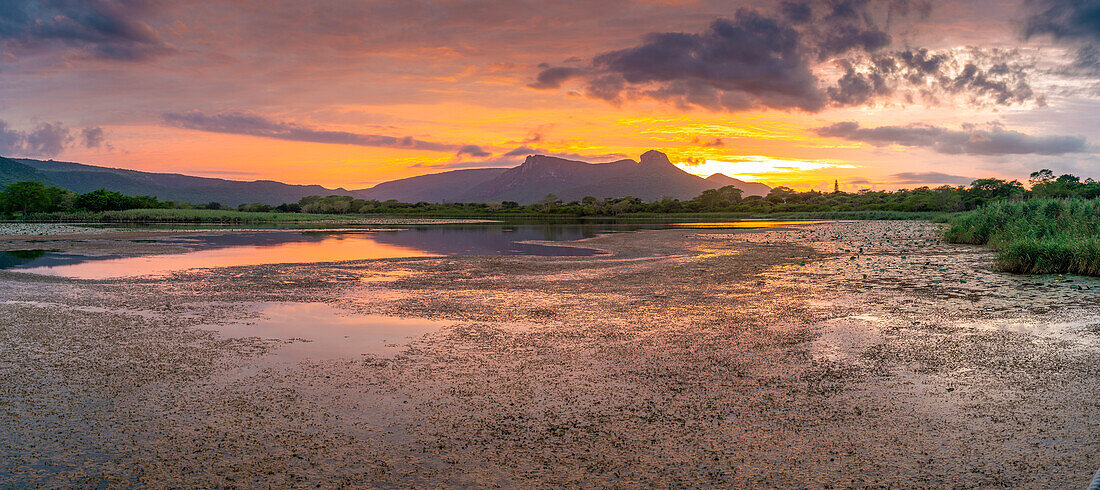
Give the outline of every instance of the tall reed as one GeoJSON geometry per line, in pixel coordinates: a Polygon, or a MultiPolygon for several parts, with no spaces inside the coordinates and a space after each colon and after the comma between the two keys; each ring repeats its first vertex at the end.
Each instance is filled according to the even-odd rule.
{"type": "Polygon", "coordinates": [[[951,219],[944,236],[948,242],[990,245],[998,251],[998,266],[1005,271],[1033,274],[1066,273],[1100,276],[1100,199],[1073,199],[1034,199],[1023,201],[1001,201],[990,203],[976,210],[961,214],[951,219]]]}

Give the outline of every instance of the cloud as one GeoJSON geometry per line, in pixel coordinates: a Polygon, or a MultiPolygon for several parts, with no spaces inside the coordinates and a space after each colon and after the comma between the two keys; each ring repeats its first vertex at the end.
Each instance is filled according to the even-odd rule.
{"type": "Polygon", "coordinates": [[[673,102],[685,106],[693,105],[715,109],[738,110],[760,105],[774,108],[816,110],[822,107],[824,100],[806,60],[799,32],[786,22],[746,9],[739,9],[733,19],[718,19],[712,22],[708,30],[700,34],[678,33],[653,33],[646,35],[642,44],[630,48],[603,53],[592,59],[593,68],[602,75],[589,79],[589,93],[598,98],[614,101],[620,99],[629,88],[631,97],[644,96],[673,102]]]}
{"type": "Polygon", "coordinates": [[[876,146],[896,145],[929,148],[944,154],[998,155],[1019,154],[1059,155],[1087,151],[1085,138],[1080,136],[1034,136],[994,126],[983,128],[968,125],[961,130],[953,130],[935,126],[919,124],[903,126],[883,126],[875,128],[861,128],[857,122],[840,122],[812,130],[819,135],[867,143],[876,146]]]}
{"type": "Polygon", "coordinates": [[[9,128],[8,123],[0,119],[0,155],[30,157],[52,157],[58,155],[74,140],[71,130],[62,123],[58,122],[50,123],[40,123],[31,131],[23,131],[9,128]]]}
{"type": "Polygon", "coordinates": [[[1100,66],[1097,62],[1100,52],[1100,3],[1095,0],[1025,0],[1025,6],[1029,13],[1024,22],[1024,37],[1048,36],[1058,42],[1077,48],[1077,54],[1071,68],[1090,76],[1100,75],[1100,66]]]}
{"type": "Polygon", "coordinates": [[[399,148],[416,150],[469,153],[471,148],[481,148],[471,145],[461,145],[433,142],[416,139],[408,136],[402,137],[321,130],[287,122],[272,120],[254,113],[236,111],[208,114],[197,111],[190,111],[182,113],[165,113],[162,118],[169,125],[187,129],[211,132],[254,136],[293,141],[377,147],[399,148]]]}
{"type": "Polygon", "coordinates": [[[569,67],[548,67],[537,74],[535,82],[528,84],[529,87],[537,89],[555,89],[560,88],[565,81],[579,76],[584,72],[581,69],[569,67]]]}
{"type": "Polygon", "coordinates": [[[173,48],[161,39],[156,30],[140,17],[159,10],[159,2],[148,0],[86,0],[76,1],[6,0],[0,7],[0,47],[14,53],[32,53],[57,50],[74,57],[127,61],[145,61],[174,52],[173,48]]]}
{"type": "Polygon", "coordinates": [[[969,177],[959,176],[935,172],[904,172],[891,175],[894,182],[898,184],[946,184],[967,185],[976,180],[969,177]]]}
{"type": "Polygon", "coordinates": [[[709,140],[705,140],[698,138],[694,138],[691,143],[706,147],[721,147],[725,145],[725,142],[720,138],[714,138],[709,140]]]}
{"type": "Polygon", "coordinates": [[[491,155],[491,153],[484,150],[478,145],[465,145],[458,150],[456,154],[457,156],[468,155],[473,157],[482,158],[487,157],[491,155]]]}
{"type": "Polygon", "coordinates": [[[503,154],[504,157],[523,156],[535,154],[539,153],[540,150],[524,146],[522,146],[517,148],[503,154]]]}
{"type": "Polygon", "coordinates": [[[1033,66],[1018,60],[1020,54],[1014,50],[969,48],[960,50],[933,51],[921,48],[880,53],[873,56],[839,62],[844,74],[833,87],[826,89],[830,98],[836,105],[861,105],[891,98],[910,103],[921,101],[938,103],[946,99],[956,99],[972,106],[1011,106],[1032,103],[1043,106],[1046,100],[1034,92],[1029,84],[1027,73],[1033,66]]]}
{"type": "Polygon", "coordinates": [[[528,86],[538,89],[557,89],[574,79],[581,80],[586,96],[615,104],[646,98],[671,103],[683,108],[694,107],[725,111],[740,111],[759,107],[816,112],[830,106],[861,106],[898,96],[905,102],[927,101],[937,103],[944,97],[973,105],[1018,105],[1032,102],[1043,104],[1027,82],[1028,66],[1017,61],[1018,53],[1007,50],[930,51],[926,49],[887,50],[894,40],[886,30],[892,19],[929,15],[931,2],[915,0],[831,0],[822,2],[790,1],[780,3],[774,15],[742,7],[732,18],[718,18],[702,33],[662,32],[646,34],[638,45],[596,55],[586,68],[546,66],[528,86]],[[840,66],[841,76],[833,81],[820,78],[820,63],[831,59],[840,66]]]}
{"type": "Polygon", "coordinates": [[[103,145],[105,137],[103,129],[99,127],[90,127],[82,129],[81,136],[83,144],[86,148],[98,148],[103,145]]]}

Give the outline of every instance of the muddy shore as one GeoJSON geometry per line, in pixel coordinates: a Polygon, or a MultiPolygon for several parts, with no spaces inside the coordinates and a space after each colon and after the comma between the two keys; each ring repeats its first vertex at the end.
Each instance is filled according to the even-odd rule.
{"type": "MultiPolygon", "coordinates": [[[[239,267],[187,272],[163,278],[81,281],[0,270],[0,485],[312,486],[621,486],[654,485],[989,487],[1083,487],[1100,464],[1100,280],[1066,276],[1025,277],[995,272],[987,248],[943,244],[930,223],[856,221],[747,232],[724,230],[659,230],[610,234],[577,243],[611,253],[593,257],[445,257],[239,267]],[[204,326],[254,321],[256,302],[327,303],[345,312],[443,320],[450,325],[400,346],[399,353],[277,363],[271,357],[293,339],[223,336],[204,326]]],[[[133,236],[74,232],[43,247],[38,236],[5,235],[3,249],[109,250],[127,255],[173,251],[133,236]]]]}

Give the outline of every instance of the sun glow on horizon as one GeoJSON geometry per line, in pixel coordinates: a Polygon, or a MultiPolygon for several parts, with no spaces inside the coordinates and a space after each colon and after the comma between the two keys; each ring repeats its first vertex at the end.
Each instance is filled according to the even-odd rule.
{"type": "Polygon", "coordinates": [[[768,180],[789,180],[798,173],[831,168],[856,168],[852,165],[832,162],[807,160],[787,160],[757,155],[741,156],[733,161],[707,160],[701,164],[694,165],[682,163],[676,165],[686,172],[705,177],[718,173],[745,181],[760,182],[768,180]]]}

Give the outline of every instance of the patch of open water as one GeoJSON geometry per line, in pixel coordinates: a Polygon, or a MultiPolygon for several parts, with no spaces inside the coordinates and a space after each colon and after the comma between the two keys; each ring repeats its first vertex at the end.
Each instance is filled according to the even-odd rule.
{"type": "Polygon", "coordinates": [[[201,328],[213,330],[226,337],[254,337],[279,341],[277,345],[262,362],[266,364],[295,363],[306,359],[315,360],[354,358],[364,355],[391,357],[399,353],[409,343],[425,335],[441,330],[455,322],[415,318],[359,314],[325,303],[257,302],[244,305],[257,313],[258,317],[249,321],[215,325],[202,325],[201,328]]]}
{"type": "Polygon", "coordinates": [[[185,270],[288,263],[313,263],[398,258],[474,255],[594,256],[605,252],[590,248],[550,245],[538,242],[579,240],[613,232],[668,228],[726,228],[749,231],[757,229],[822,222],[753,220],[738,222],[681,223],[605,223],[483,224],[416,226],[399,229],[386,228],[298,229],[249,230],[228,232],[200,232],[154,240],[139,240],[186,248],[187,252],[129,257],[118,254],[90,255],[43,249],[0,252],[0,268],[36,274],[91,280],[138,277],[161,277],[185,270]]]}

